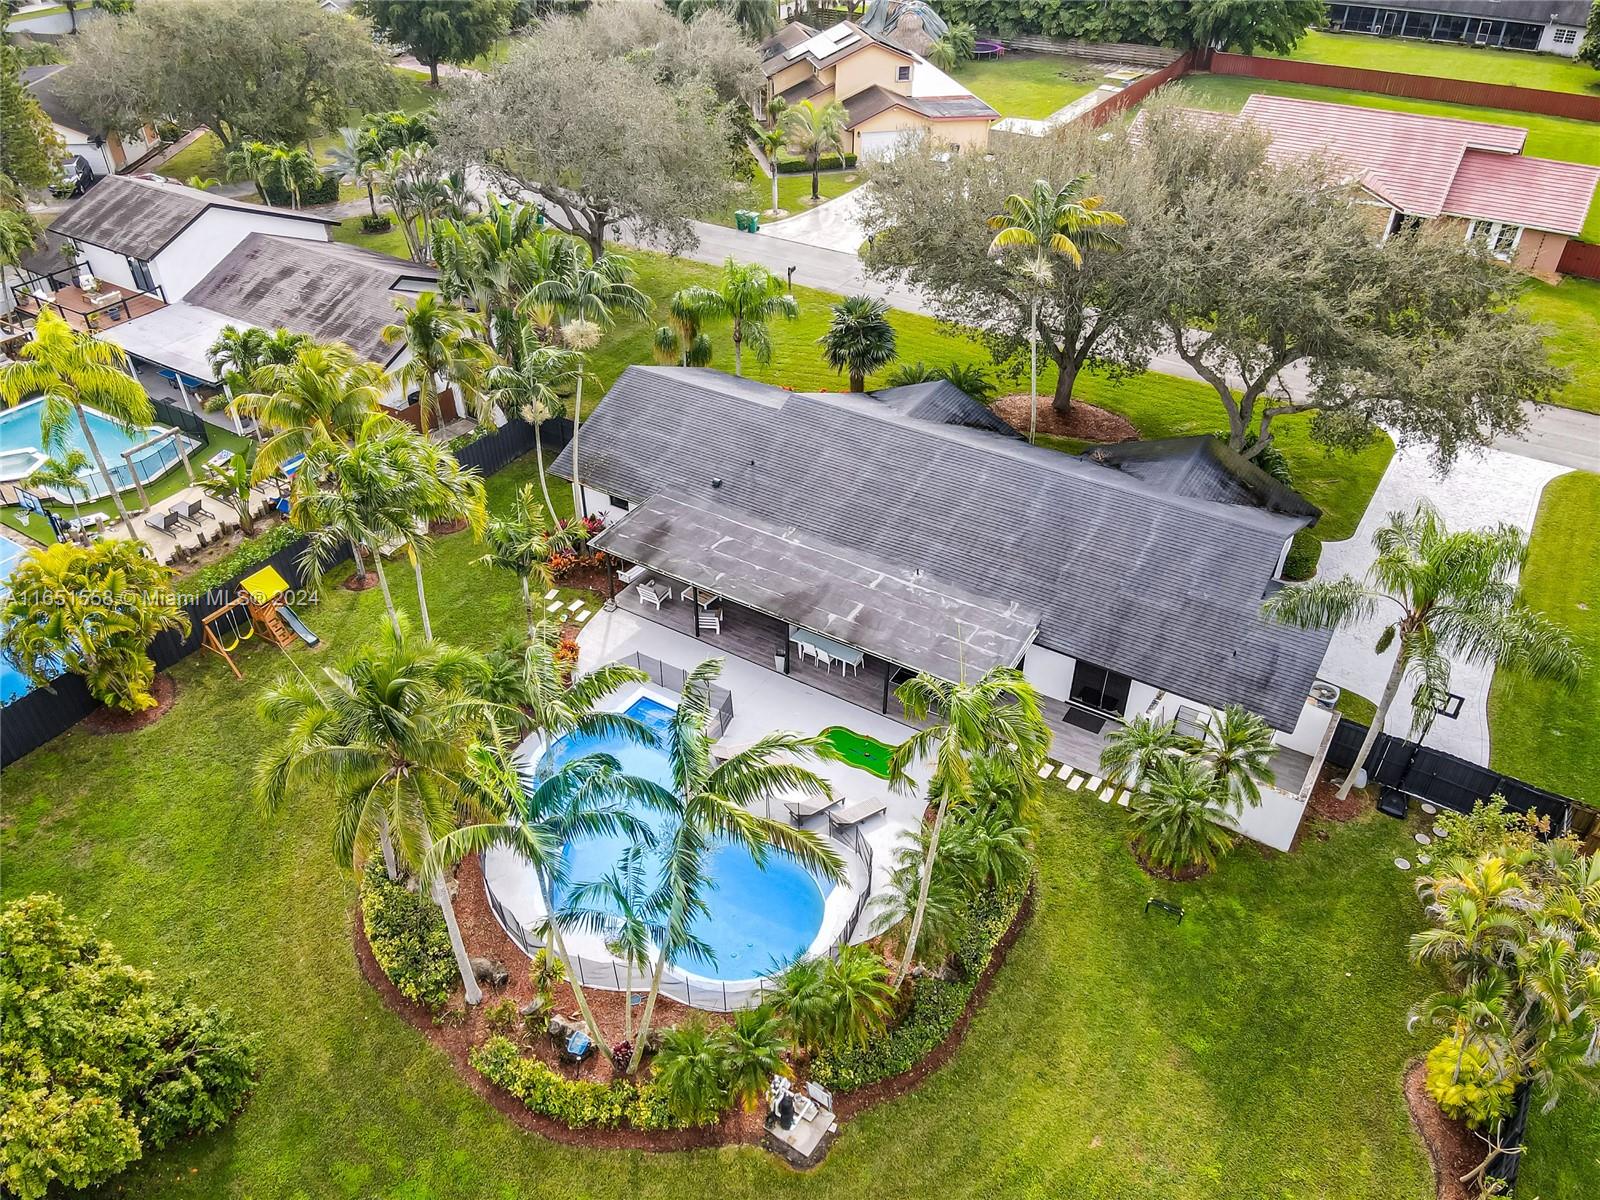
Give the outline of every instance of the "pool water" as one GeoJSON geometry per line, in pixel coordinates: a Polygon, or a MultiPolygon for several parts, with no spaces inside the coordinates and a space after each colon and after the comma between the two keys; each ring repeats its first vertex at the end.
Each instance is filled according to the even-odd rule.
{"type": "MultiPolygon", "coordinates": [[[[40,423],[42,401],[34,400],[0,412],[0,481],[15,481],[25,477],[46,460],[40,423]]],[[[154,426],[127,430],[100,412],[86,406],[85,416],[96,444],[120,490],[134,486],[123,453],[148,440],[164,427],[154,426]]],[[[63,428],[63,444],[56,452],[59,456],[75,448],[90,458],[92,463],[80,473],[91,500],[105,495],[104,481],[95,465],[81,426],[75,416],[63,428]]],[[[140,479],[147,482],[160,476],[177,464],[181,458],[171,438],[146,449],[134,457],[140,479]]]]}
{"type": "MultiPolygon", "coordinates": [[[[27,694],[33,689],[33,685],[4,655],[0,653],[0,704],[6,704],[27,694]]],[[[26,549],[8,537],[0,536],[0,604],[9,594],[9,578],[26,549]]]]}
{"type": "MultiPolygon", "coordinates": [[[[822,926],[825,890],[832,888],[786,857],[770,853],[761,867],[743,847],[723,842],[715,847],[705,868],[713,884],[706,897],[709,912],[694,923],[693,932],[713,950],[713,961],[690,955],[676,965],[695,974],[718,980],[743,980],[768,975],[808,950],[822,926]]],[[[541,773],[588,754],[605,753],[616,758],[624,772],[671,787],[670,761],[664,748],[642,746],[621,738],[572,735],[558,739],[538,764],[541,773]]],[[[556,895],[558,905],[573,885],[600,879],[618,864],[629,843],[625,834],[578,839],[565,846],[568,882],[556,895]]],[[[668,728],[674,710],[648,697],[640,697],[625,712],[660,734],[668,728]]],[[[665,838],[671,815],[635,808],[635,814],[665,838]]],[[[656,857],[646,886],[657,882],[660,859],[656,857]]]]}

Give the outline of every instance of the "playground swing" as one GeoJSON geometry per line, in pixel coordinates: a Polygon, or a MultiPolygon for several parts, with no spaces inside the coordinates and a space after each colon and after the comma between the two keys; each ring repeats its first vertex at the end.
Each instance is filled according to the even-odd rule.
{"type": "Polygon", "coordinates": [[[237,679],[243,677],[232,657],[232,652],[255,635],[255,627],[247,609],[248,596],[240,596],[201,618],[203,630],[202,646],[222,657],[237,679]]]}

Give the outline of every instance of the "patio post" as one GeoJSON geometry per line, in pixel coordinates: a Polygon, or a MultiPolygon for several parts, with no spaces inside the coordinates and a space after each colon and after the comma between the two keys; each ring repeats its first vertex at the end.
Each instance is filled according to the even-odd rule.
{"type": "Polygon", "coordinates": [[[224,393],[229,401],[228,410],[232,418],[236,433],[240,436],[244,436],[244,429],[237,408],[232,402],[234,398],[230,384],[224,379],[222,383],[224,393]]]}
{"type": "Polygon", "coordinates": [[[129,474],[140,497],[141,504],[144,509],[148,510],[150,506],[144,487],[132,460],[132,450],[124,450],[122,455],[129,472],[129,474]]]}
{"type": "Polygon", "coordinates": [[[884,660],[884,678],[882,705],[881,712],[887,716],[890,694],[890,687],[893,670],[892,664],[888,660],[884,660]]]}
{"type": "Polygon", "coordinates": [[[689,597],[691,602],[686,606],[688,611],[692,630],[696,639],[700,639],[700,632],[697,612],[698,604],[698,589],[691,587],[689,597]]]}
{"type": "Polygon", "coordinates": [[[184,382],[184,378],[181,372],[174,370],[175,380],[185,407],[192,413],[196,413],[197,411],[184,382]]]}
{"type": "Polygon", "coordinates": [[[616,607],[616,579],[615,560],[608,553],[606,557],[607,573],[607,599],[604,607],[606,611],[614,611],[616,607]]]}

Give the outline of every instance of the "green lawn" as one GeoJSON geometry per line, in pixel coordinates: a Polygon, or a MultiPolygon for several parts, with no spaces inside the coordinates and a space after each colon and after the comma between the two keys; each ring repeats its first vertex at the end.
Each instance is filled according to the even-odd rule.
{"type": "Polygon", "coordinates": [[[390,230],[379,234],[369,234],[364,232],[361,225],[362,217],[358,215],[344,220],[331,231],[335,240],[409,260],[410,253],[404,234],[396,222],[392,220],[390,230]]]}
{"type": "MultiPolygon", "coordinates": [[[[1310,442],[1308,417],[1282,419],[1274,425],[1278,442],[1291,465],[1297,487],[1326,513],[1316,530],[1326,541],[1351,537],[1394,449],[1385,437],[1355,455],[1328,452],[1310,442]]],[[[1201,384],[1155,372],[1116,383],[1088,373],[1079,378],[1077,397],[1124,414],[1147,438],[1222,431],[1227,425],[1216,393],[1201,384]]],[[[837,295],[796,286],[802,315],[794,322],[777,322],[773,328],[774,356],[768,365],[746,359],[745,372],[751,377],[804,390],[848,388],[848,383],[824,364],[817,346],[837,295]]],[[[958,358],[989,362],[982,345],[942,327],[930,317],[895,310],[889,315],[898,335],[900,359],[938,365],[958,358]]],[[[592,355],[592,366],[606,388],[628,363],[650,362],[651,335],[661,317],[625,323],[592,355]]],[[[673,291],[690,284],[713,282],[717,268],[645,253],[633,253],[642,288],[656,300],[658,314],[673,291]]],[[[707,328],[716,351],[712,366],[732,370],[732,350],[724,325],[707,328]]],[[[1041,393],[1054,389],[1054,365],[1041,368],[1041,393]]],[[[888,370],[869,376],[868,387],[881,386],[888,370]]],[[[1026,375],[1006,384],[1009,389],[1026,390],[1026,375]]],[[[597,403],[605,388],[586,393],[597,403]]]]}
{"type": "MultiPolygon", "coordinates": [[[[1251,94],[1258,93],[1510,125],[1527,129],[1526,155],[1596,165],[1600,165],[1600,138],[1593,123],[1572,119],[1419,100],[1379,94],[1231,76],[1194,73],[1168,85],[1189,105],[1219,111],[1238,111],[1251,94]]],[[[1584,240],[1600,242],[1600,205],[1592,205],[1584,229],[1584,240]]]]}
{"type": "MultiPolygon", "coordinates": [[[[811,209],[811,176],[808,172],[778,175],[779,207],[793,216],[811,209]]],[[[734,207],[764,212],[770,208],[772,201],[771,178],[758,170],[756,176],[745,185],[743,194],[734,207]]],[[[819,192],[824,202],[852,191],[862,181],[855,170],[843,171],[821,171],[818,178],[819,192]]],[[[735,226],[734,211],[730,209],[710,212],[702,219],[731,228],[735,226]]]]}
{"type": "Polygon", "coordinates": [[[1103,71],[1089,61],[1053,54],[1008,53],[997,59],[965,62],[955,74],[959,82],[993,107],[1004,117],[1043,118],[1106,82],[1103,71]]]}
{"type": "Polygon", "coordinates": [[[1565,407],[1600,414],[1600,341],[1600,281],[1567,276],[1557,286],[1529,280],[1521,304],[1534,318],[1554,325],[1555,331],[1547,340],[1552,359],[1572,371],[1572,379],[1557,401],[1565,407]]]}
{"type": "Polygon", "coordinates": [[[1489,703],[1493,768],[1596,807],[1600,805],[1600,752],[1596,743],[1596,714],[1600,712],[1600,536],[1600,474],[1576,472],[1555,478],[1544,490],[1530,542],[1530,555],[1520,580],[1527,603],[1568,630],[1588,657],[1588,671],[1572,691],[1504,672],[1495,673],[1489,703]]]}
{"type": "MultiPolygon", "coordinates": [[[[674,1200],[688,1194],[760,1198],[1039,1197],[1338,1197],[1353,1200],[1427,1200],[1434,1192],[1426,1157],[1412,1130],[1397,1086],[1403,1063],[1425,1044],[1405,1031],[1404,1011],[1428,986],[1404,958],[1404,936],[1420,922],[1409,878],[1389,863],[1409,843],[1409,830],[1384,818],[1337,828],[1290,857],[1241,848],[1215,877],[1187,887],[1153,883],[1132,864],[1119,811],[1053,789],[1042,828],[1039,907],[954,1060],[919,1090],[851,1123],[819,1171],[799,1175],[753,1148],[680,1154],[597,1152],[557,1146],[514,1128],[454,1075],[442,1054],[385,1008],[359,975],[350,945],[353,882],[330,863],[326,804],[317,796],[296,797],[273,819],[249,800],[250,770],[264,736],[253,706],[264,685],[289,669],[277,649],[254,644],[241,654],[242,682],[206,654],[178,665],[178,702],[164,719],[137,734],[101,738],[76,730],[5,771],[4,895],[52,889],[132,961],[235,1011],[262,1039],[263,1078],[247,1110],[224,1131],[158,1153],[100,1194],[210,1198],[356,1198],[603,1197],[674,1200]],[[1153,893],[1185,906],[1183,923],[1141,913],[1153,893]]],[[[485,646],[520,618],[514,580],[473,562],[479,551],[461,536],[445,540],[427,569],[436,629],[448,640],[485,646]]],[[[1543,1200],[1579,1200],[1600,1141],[1578,1101],[1554,1120],[1535,1116],[1525,1180],[1543,1200]]],[[[301,612],[328,649],[293,654],[307,668],[369,638],[383,617],[379,593],[337,589],[301,612]]],[[[491,505],[503,509],[527,464],[490,479],[491,505]]]]}
{"type": "Polygon", "coordinates": [[[1429,43],[1415,40],[1310,31],[1286,58],[1301,61],[1580,94],[1600,94],[1600,72],[1574,60],[1555,55],[1429,43]]]}

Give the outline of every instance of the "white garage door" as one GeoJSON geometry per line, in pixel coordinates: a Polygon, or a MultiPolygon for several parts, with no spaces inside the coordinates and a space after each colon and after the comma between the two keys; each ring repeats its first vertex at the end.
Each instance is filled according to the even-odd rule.
{"type": "Polygon", "coordinates": [[[901,131],[862,132],[858,137],[858,161],[862,162],[883,160],[893,156],[898,140],[902,135],[901,131]]]}

